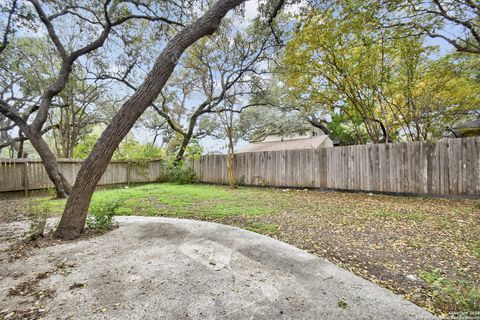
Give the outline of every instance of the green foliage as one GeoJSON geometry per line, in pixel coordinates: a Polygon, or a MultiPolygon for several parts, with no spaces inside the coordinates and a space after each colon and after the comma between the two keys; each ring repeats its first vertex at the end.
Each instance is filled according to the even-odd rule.
{"type": "Polygon", "coordinates": [[[93,148],[93,147],[98,139],[98,136],[91,134],[84,137],[83,138],[74,148],[73,153],[73,157],[77,159],[86,159],[90,153],[93,148]]]}
{"type": "Polygon", "coordinates": [[[251,222],[246,224],[245,229],[249,230],[253,232],[270,235],[274,235],[278,233],[279,227],[278,225],[274,224],[268,224],[255,222],[251,222]]]}
{"type": "Polygon", "coordinates": [[[200,159],[203,153],[204,149],[200,144],[198,140],[196,139],[192,139],[186,148],[185,154],[185,158],[192,159],[200,159]]]}
{"type": "Polygon", "coordinates": [[[286,104],[295,105],[301,114],[310,115],[327,112],[332,120],[329,126],[332,130],[334,139],[340,139],[343,144],[408,140],[427,140],[441,138],[445,129],[475,113],[480,99],[478,95],[480,84],[477,77],[471,77],[471,67],[479,58],[475,55],[463,55],[453,54],[438,58],[436,48],[425,45],[425,38],[421,36],[404,37],[401,30],[380,28],[382,13],[373,5],[363,9],[362,2],[334,2],[322,9],[298,16],[298,24],[292,39],[288,42],[281,66],[277,71],[284,85],[286,104]],[[383,127],[388,135],[383,134],[383,127]]]}
{"type": "Polygon", "coordinates": [[[163,149],[153,145],[149,143],[145,144],[141,144],[133,139],[128,139],[130,140],[122,142],[112,158],[121,160],[138,159],[149,159],[162,158],[163,154],[163,149]]]}
{"type": "MultiPolygon", "coordinates": [[[[121,143],[118,148],[113,155],[113,159],[119,160],[150,159],[155,159],[162,158],[164,154],[163,149],[148,143],[143,145],[132,138],[129,138],[128,140],[121,143]]],[[[98,136],[94,134],[91,134],[84,137],[81,141],[74,149],[73,158],[84,159],[89,155],[95,144],[98,139],[98,136]]]]}
{"type": "Polygon", "coordinates": [[[429,272],[423,270],[420,274],[420,278],[433,288],[433,296],[436,302],[435,307],[443,310],[458,311],[463,311],[467,310],[472,311],[480,311],[480,290],[462,281],[447,278],[442,276],[439,269],[436,269],[429,272]]]}
{"type": "Polygon", "coordinates": [[[243,138],[250,141],[256,141],[260,140],[270,133],[274,133],[285,136],[304,130],[307,123],[305,118],[298,114],[291,114],[284,110],[280,110],[270,106],[259,106],[259,107],[247,109],[241,113],[237,129],[243,138]]]}
{"type": "Polygon", "coordinates": [[[333,140],[339,141],[341,145],[350,145],[361,144],[362,141],[368,141],[368,134],[364,129],[361,124],[361,120],[351,119],[347,118],[344,114],[336,114],[332,116],[332,121],[329,123],[328,127],[330,131],[330,138],[333,140]],[[353,126],[357,126],[359,128],[356,132],[353,126]]]}
{"type": "Polygon", "coordinates": [[[93,230],[103,231],[110,230],[115,227],[115,222],[114,224],[113,217],[118,213],[119,209],[123,206],[124,202],[120,199],[116,199],[112,200],[108,200],[99,202],[92,202],[89,209],[90,215],[86,222],[89,228],[93,230]]]}
{"type": "Polygon", "coordinates": [[[39,238],[44,236],[45,229],[46,225],[46,221],[51,212],[49,205],[43,204],[38,205],[30,204],[27,212],[28,218],[31,224],[27,233],[27,238],[30,240],[35,240],[39,238]]]}
{"type": "Polygon", "coordinates": [[[197,181],[196,175],[193,169],[182,161],[176,163],[172,161],[169,164],[167,169],[168,181],[183,184],[189,184],[193,183],[197,181]]]}

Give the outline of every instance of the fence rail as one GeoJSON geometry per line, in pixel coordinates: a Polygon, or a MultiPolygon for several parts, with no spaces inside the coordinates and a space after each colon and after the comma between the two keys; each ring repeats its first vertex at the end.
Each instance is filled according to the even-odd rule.
{"type": "MultiPolygon", "coordinates": [[[[53,186],[45,170],[41,160],[21,159],[0,159],[0,192],[15,191],[24,191],[27,196],[29,190],[46,189],[53,186]]],[[[153,160],[148,162],[122,161],[114,161],[110,162],[98,185],[107,185],[154,182],[162,181],[166,178],[164,161],[160,160],[153,160]]],[[[58,159],[59,168],[62,173],[69,182],[73,184],[82,163],[82,160],[68,159],[58,159]]]]}
{"type": "MultiPolygon", "coordinates": [[[[446,139],[435,142],[422,142],[364,145],[328,148],[322,148],[315,150],[298,150],[263,152],[236,154],[234,164],[236,180],[239,184],[261,186],[294,187],[393,193],[451,196],[480,196],[480,136],[460,139],[446,139]]],[[[190,162],[190,166],[194,169],[200,182],[227,184],[226,155],[207,155],[190,162]]]]}

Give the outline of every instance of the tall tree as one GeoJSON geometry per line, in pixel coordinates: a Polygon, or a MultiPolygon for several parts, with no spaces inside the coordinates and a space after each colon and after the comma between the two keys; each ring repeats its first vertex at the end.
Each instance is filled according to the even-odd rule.
{"type": "MultiPolygon", "coordinates": [[[[179,66],[162,91],[160,99],[151,105],[154,111],[161,117],[174,133],[168,150],[175,152],[174,163],[180,162],[183,158],[188,145],[193,139],[199,139],[210,133],[212,129],[202,125],[202,119],[209,114],[216,112],[218,106],[223,104],[226,100],[249,96],[256,89],[255,82],[249,80],[256,75],[266,72],[266,64],[270,58],[274,43],[272,34],[267,30],[259,30],[260,26],[257,21],[256,26],[244,31],[236,30],[231,20],[226,20],[214,35],[200,40],[187,50],[179,62],[179,66]],[[233,90],[248,82],[254,84],[253,86],[243,86],[244,90],[233,90]]],[[[123,83],[132,90],[137,90],[133,80],[127,77],[132,70],[128,67],[125,74],[121,76],[103,75],[102,78],[114,79],[123,83]]]]}
{"type": "Polygon", "coordinates": [[[94,82],[88,82],[77,75],[73,75],[66,88],[57,96],[62,106],[51,111],[47,123],[50,123],[54,127],[49,136],[53,137],[53,142],[56,153],[59,157],[66,158],[72,158],[74,149],[82,138],[91,133],[94,126],[100,124],[105,117],[103,114],[106,106],[108,104],[105,85],[94,82]]]}
{"type": "MultiPolygon", "coordinates": [[[[380,11],[354,10],[348,5],[340,6],[330,5],[322,11],[314,11],[308,16],[301,17],[292,39],[288,42],[284,60],[279,72],[283,77],[286,100],[303,114],[314,114],[320,111],[326,112],[332,120],[327,124],[334,136],[353,142],[365,143],[369,141],[376,143],[403,140],[426,140],[440,137],[443,130],[470,110],[476,108],[478,81],[470,78],[464,71],[459,72],[454,58],[435,58],[435,47],[425,46],[425,37],[421,35],[402,34],[402,29],[385,29],[380,27],[384,17],[377,16],[380,11]],[[350,138],[348,132],[354,132],[355,140],[350,138]]],[[[464,60],[476,60],[476,55],[465,55],[464,60]]]]}
{"type": "MultiPolygon", "coordinates": [[[[151,11],[147,9],[148,14],[142,13],[142,8],[150,8],[140,2],[133,4],[129,1],[116,1],[106,0],[101,3],[93,4],[89,1],[78,1],[74,4],[57,1],[42,2],[38,0],[29,0],[38,19],[44,26],[60,60],[60,66],[57,74],[42,91],[38,104],[38,109],[32,122],[28,123],[6,100],[0,100],[0,113],[12,120],[19,128],[35,149],[42,159],[48,175],[55,186],[57,197],[64,198],[70,191],[70,185],[59,170],[54,154],[42,136],[54,98],[66,88],[75,63],[81,58],[103,46],[105,42],[114,28],[133,19],[145,19],[151,21],[158,21],[168,24],[179,24],[167,17],[150,15],[151,11]],[[64,22],[66,18],[76,21],[78,29],[87,31],[87,38],[78,39],[79,48],[70,50],[62,38],[61,28],[55,25],[56,21],[64,22]],[[94,37],[88,38],[93,33],[94,37]]],[[[80,38],[85,33],[77,33],[80,38]]],[[[166,1],[167,5],[172,3],[166,1]]],[[[1,54],[5,54],[5,49],[1,54]]]]}
{"type": "Polygon", "coordinates": [[[219,0],[200,18],[177,33],[169,42],[157,58],[155,64],[144,81],[130,98],[125,102],[120,110],[114,117],[95,145],[91,153],[82,165],[77,177],[72,193],[68,199],[62,218],[56,231],[56,235],[61,238],[71,239],[79,236],[83,231],[86,219],[88,207],[96,185],[104,172],[114,152],[118,145],[128,133],[138,119],[143,113],[157,98],[174,69],[180,57],[186,49],[202,37],[213,34],[219,26],[222,19],[230,10],[243,3],[243,0],[228,1],[224,0],[219,0]]]}
{"type": "MultiPolygon", "coordinates": [[[[236,187],[234,167],[235,151],[235,144],[244,136],[246,125],[246,121],[241,119],[241,115],[250,109],[261,108],[272,105],[268,98],[268,96],[263,88],[264,84],[260,83],[264,80],[259,77],[254,77],[247,83],[238,83],[233,87],[229,96],[214,108],[215,114],[213,114],[213,126],[212,134],[217,138],[225,138],[227,142],[227,157],[226,162],[228,183],[231,189],[236,187]],[[246,91],[249,95],[243,95],[246,91]]],[[[252,122],[259,122],[258,117],[252,122]]]]}
{"type": "MultiPolygon", "coordinates": [[[[300,19],[301,26],[287,46],[283,73],[287,89],[294,99],[309,102],[299,105],[305,108],[314,109],[322,107],[332,113],[341,112],[353,123],[360,119],[371,141],[375,142],[390,141],[390,132],[395,129],[393,124],[387,116],[388,111],[381,96],[386,84],[390,79],[393,62],[389,54],[393,48],[393,43],[386,40],[386,35],[373,29],[370,25],[365,23],[366,16],[357,15],[353,16],[346,10],[341,12],[335,8],[330,8],[323,11],[313,11],[310,16],[300,19]]],[[[357,129],[357,135],[361,140],[361,131],[357,129]]]]}
{"type": "MultiPolygon", "coordinates": [[[[88,207],[96,185],[104,172],[116,148],[142,114],[156,99],[164,87],[184,51],[198,40],[206,36],[211,35],[217,30],[222,20],[228,12],[242,4],[246,0],[218,0],[198,19],[178,32],[168,43],[157,58],[153,67],[143,82],[129,99],[123,105],[104,132],[94,147],[90,155],[83,164],[78,175],[71,195],[68,199],[66,206],[56,233],[59,238],[77,238],[83,231],[87,214],[88,207]]],[[[269,17],[274,17],[281,10],[277,5],[269,17]]],[[[283,4],[282,0],[278,2],[283,4]]]]}

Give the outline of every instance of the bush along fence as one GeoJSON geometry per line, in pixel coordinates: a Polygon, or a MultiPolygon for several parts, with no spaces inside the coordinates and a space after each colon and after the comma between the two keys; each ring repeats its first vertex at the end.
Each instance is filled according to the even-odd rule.
{"type": "MultiPolygon", "coordinates": [[[[26,196],[30,190],[45,189],[53,187],[41,160],[22,159],[0,159],[0,192],[17,191],[24,191],[26,196]]],[[[112,161],[97,185],[101,186],[121,184],[159,182],[165,180],[167,167],[164,160],[160,159],[156,160],[112,161]]],[[[68,181],[73,184],[83,160],[69,159],[57,159],[60,169],[68,181]]]]}
{"type": "MultiPolygon", "coordinates": [[[[435,142],[419,142],[387,144],[360,145],[309,150],[298,150],[244,153],[235,155],[234,168],[237,183],[242,185],[325,189],[443,196],[480,197],[480,136],[458,139],[445,139],[435,142]]],[[[201,159],[188,162],[201,182],[223,184],[227,184],[226,155],[205,155],[201,159]]]]}

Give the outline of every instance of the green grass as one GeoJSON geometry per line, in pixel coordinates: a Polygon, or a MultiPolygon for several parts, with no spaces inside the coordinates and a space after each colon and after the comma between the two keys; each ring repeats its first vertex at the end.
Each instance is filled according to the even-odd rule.
{"type": "Polygon", "coordinates": [[[471,245],[471,249],[474,255],[477,259],[480,259],[480,241],[476,241],[478,242],[473,242],[471,245]]]}
{"type": "MultiPolygon", "coordinates": [[[[254,199],[259,190],[255,189],[241,188],[233,190],[224,187],[203,185],[181,185],[166,183],[168,184],[155,184],[145,185],[128,188],[102,190],[95,192],[92,199],[91,206],[115,199],[123,200],[123,204],[118,210],[119,215],[177,216],[181,217],[221,218],[236,216],[256,216],[273,212],[265,203],[258,204],[254,199]]],[[[65,200],[53,200],[45,198],[34,199],[34,205],[40,205],[47,206],[50,212],[54,214],[61,214],[65,205],[65,200]]]]}
{"type": "Polygon", "coordinates": [[[432,295],[437,304],[436,307],[445,310],[457,311],[474,310],[480,310],[480,290],[462,280],[450,279],[441,275],[441,270],[437,269],[430,271],[424,271],[420,272],[419,277],[423,280],[431,287],[432,295]]]}
{"type": "Polygon", "coordinates": [[[269,235],[273,235],[277,234],[279,230],[279,226],[275,224],[270,224],[254,222],[250,222],[246,224],[244,228],[251,231],[258,233],[266,234],[269,235]]]}

